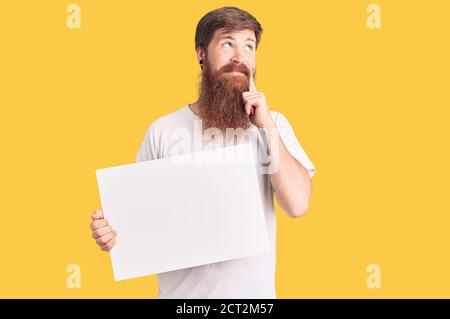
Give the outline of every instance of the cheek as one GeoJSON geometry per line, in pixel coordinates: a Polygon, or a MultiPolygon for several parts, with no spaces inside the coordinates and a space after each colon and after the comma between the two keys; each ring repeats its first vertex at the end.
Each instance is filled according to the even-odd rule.
{"type": "Polygon", "coordinates": [[[256,62],[254,58],[251,58],[249,62],[249,63],[251,66],[252,70],[256,70],[256,62]]]}
{"type": "Polygon", "coordinates": [[[226,65],[226,60],[221,56],[216,55],[213,57],[209,56],[209,62],[212,69],[217,72],[219,70],[225,65],[226,65]]]}
{"type": "Polygon", "coordinates": [[[222,50],[218,50],[216,51],[214,56],[215,60],[223,66],[224,65],[230,62],[230,61],[233,57],[233,50],[223,48],[222,50]]]}
{"type": "Polygon", "coordinates": [[[229,62],[230,64],[230,57],[228,57],[224,55],[219,55],[218,57],[217,55],[216,63],[218,69],[219,69],[228,64],[229,62]]]}
{"type": "Polygon", "coordinates": [[[223,68],[224,66],[228,64],[228,62],[222,61],[218,63],[217,63],[215,67],[215,71],[217,72],[223,68]]]}
{"type": "Polygon", "coordinates": [[[250,69],[253,73],[256,69],[256,60],[255,62],[254,58],[250,57],[246,60],[246,64],[250,69]]]}

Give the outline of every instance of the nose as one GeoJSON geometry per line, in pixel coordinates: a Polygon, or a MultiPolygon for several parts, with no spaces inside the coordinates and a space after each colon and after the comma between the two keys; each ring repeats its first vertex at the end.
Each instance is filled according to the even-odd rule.
{"type": "Polygon", "coordinates": [[[244,63],[244,56],[240,49],[238,48],[236,48],[232,57],[231,58],[231,62],[238,64],[244,63]]]}
{"type": "Polygon", "coordinates": [[[244,64],[247,68],[248,71],[252,74],[253,74],[252,68],[250,67],[250,63],[245,60],[244,56],[240,50],[235,50],[235,52],[231,58],[232,59],[230,59],[233,64],[244,64]]]}

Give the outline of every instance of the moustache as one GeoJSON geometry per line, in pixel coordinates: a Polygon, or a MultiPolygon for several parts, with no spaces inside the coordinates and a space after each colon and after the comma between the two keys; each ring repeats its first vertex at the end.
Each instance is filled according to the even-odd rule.
{"type": "Polygon", "coordinates": [[[235,64],[231,63],[226,65],[221,69],[220,73],[225,73],[232,72],[234,71],[243,73],[247,78],[250,76],[250,71],[246,65],[244,64],[235,64]]]}

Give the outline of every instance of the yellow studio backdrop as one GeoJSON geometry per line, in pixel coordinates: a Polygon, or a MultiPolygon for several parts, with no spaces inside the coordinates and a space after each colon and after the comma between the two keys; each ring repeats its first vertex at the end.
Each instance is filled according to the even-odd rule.
{"type": "Polygon", "coordinates": [[[450,1],[85,1],[9,1],[0,3],[0,64],[1,150],[0,297],[49,298],[154,298],[157,293],[156,275],[115,283],[109,256],[99,250],[91,237],[89,226],[92,209],[101,208],[95,173],[95,169],[134,162],[146,129],[153,120],[196,100],[200,71],[194,51],[194,35],[197,21],[210,10],[227,5],[237,6],[252,13],[262,24],[264,31],[257,53],[257,88],[265,93],[270,107],[286,115],[303,147],[316,167],[310,209],[303,218],[289,219],[277,206],[277,290],[279,298],[337,298],[450,297],[449,218],[449,113],[450,1]],[[80,29],[68,27],[69,4],[77,4],[80,9],[80,29]],[[71,265],[79,265],[80,288],[70,288],[71,265]],[[371,26],[371,3],[380,9],[381,25],[371,26]]]}

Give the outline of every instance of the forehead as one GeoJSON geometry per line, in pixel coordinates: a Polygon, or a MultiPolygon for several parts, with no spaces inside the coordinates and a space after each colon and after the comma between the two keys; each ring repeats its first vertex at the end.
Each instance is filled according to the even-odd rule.
{"type": "Polygon", "coordinates": [[[215,32],[214,38],[217,42],[218,41],[223,38],[232,38],[246,41],[244,40],[256,41],[256,38],[253,30],[245,29],[247,30],[229,31],[224,29],[220,29],[215,32]]]}

